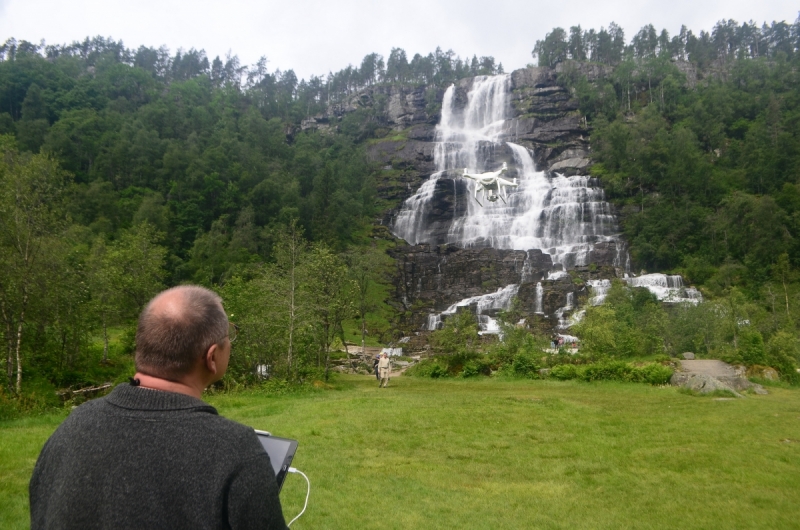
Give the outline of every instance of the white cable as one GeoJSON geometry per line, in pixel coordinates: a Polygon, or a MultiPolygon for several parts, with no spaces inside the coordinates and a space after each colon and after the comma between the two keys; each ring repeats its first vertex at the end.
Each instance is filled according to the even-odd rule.
{"type": "Polygon", "coordinates": [[[293,467],[289,467],[288,471],[291,473],[296,473],[302,475],[305,479],[307,483],[307,493],[304,506],[301,512],[293,519],[288,523],[287,527],[290,527],[305,511],[307,507],[308,502],[310,493],[310,482],[307,476],[302,472],[293,467]]]}

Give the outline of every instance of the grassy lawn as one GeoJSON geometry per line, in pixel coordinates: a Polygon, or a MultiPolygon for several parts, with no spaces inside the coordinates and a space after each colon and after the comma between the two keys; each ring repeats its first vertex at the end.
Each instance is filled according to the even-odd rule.
{"type": "MultiPolygon", "coordinates": [[[[209,400],[227,417],[301,442],[294,465],[307,474],[313,483],[308,511],[292,528],[797,528],[800,524],[800,391],[772,388],[770,395],[731,400],[693,397],[671,389],[635,384],[530,381],[393,379],[390,389],[378,389],[374,377],[348,375],[338,380],[335,390],[284,396],[265,396],[252,393],[212,396],[209,400]]],[[[38,451],[63,416],[49,416],[0,423],[0,527],[21,528],[27,524],[27,482],[38,451]]],[[[306,490],[302,477],[290,475],[281,496],[287,521],[300,511],[306,490]]]]}

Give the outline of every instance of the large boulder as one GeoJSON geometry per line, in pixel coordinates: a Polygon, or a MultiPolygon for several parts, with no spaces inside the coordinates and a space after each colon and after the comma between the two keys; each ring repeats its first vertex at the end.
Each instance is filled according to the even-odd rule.
{"type": "Polygon", "coordinates": [[[744,397],[739,392],[729,385],[712,376],[704,374],[699,374],[680,372],[675,372],[671,378],[670,383],[674,386],[679,386],[700,393],[712,393],[716,391],[725,391],[729,392],[737,397],[744,397]]]}
{"type": "Polygon", "coordinates": [[[766,380],[773,381],[778,381],[780,378],[778,372],[773,368],[765,366],[755,365],[747,368],[746,373],[748,377],[754,377],[766,380]]]}
{"type": "Polygon", "coordinates": [[[673,374],[670,383],[674,386],[678,386],[702,393],[709,393],[719,390],[729,391],[738,397],[743,397],[740,392],[751,391],[757,394],[767,394],[766,390],[760,385],[755,384],[746,379],[744,367],[730,365],[720,360],[684,360],[680,362],[680,369],[673,374]]]}

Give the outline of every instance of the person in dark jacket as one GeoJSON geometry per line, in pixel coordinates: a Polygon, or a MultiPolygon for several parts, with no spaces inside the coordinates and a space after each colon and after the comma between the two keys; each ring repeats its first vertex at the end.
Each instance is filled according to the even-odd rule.
{"type": "Polygon", "coordinates": [[[376,379],[380,384],[380,378],[378,368],[379,363],[380,359],[380,355],[376,355],[374,358],[373,363],[373,371],[376,377],[376,379]]]}
{"type": "Polygon", "coordinates": [[[119,385],[107,396],[84,404],[73,411],[43,446],[29,485],[31,528],[96,529],[104,528],[193,529],[286,529],[272,466],[253,429],[218,416],[216,409],[200,400],[204,389],[225,375],[236,329],[229,323],[218,295],[201,287],[183,286],[164,291],[153,299],[143,311],[137,328],[135,362],[137,372],[130,384],[119,385]]]}

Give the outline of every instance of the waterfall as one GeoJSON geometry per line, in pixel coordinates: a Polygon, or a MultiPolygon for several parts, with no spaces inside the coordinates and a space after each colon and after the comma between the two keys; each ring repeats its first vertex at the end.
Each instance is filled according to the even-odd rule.
{"type": "Polygon", "coordinates": [[[522,284],[530,282],[532,277],[533,272],[530,261],[530,252],[526,250],[526,256],[522,267],[522,271],[520,283],[522,284]]]}
{"type": "Polygon", "coordinates": [[[536,286],[535,312],[535,313],[539,314],[543,314],[543,298],[544,290],[541,282],[538,282],[536,286]]]}
{"type": "Polygon", "coordinates": [[[558,321],[558,329],[566,329],[575,323],[571,321],[564,316],[566,312],[573,310],[574,306],[574,292],[569,292],[566,296],[566,305],[556,310],[555,315],[558,321]]]}
{"type": "MultiPolygon", "coordinates": [[[[545,280],[556,281],[569,275],[567,271],[590,264],[597,244],[612,243],[616,254],[607,255],[615,267],[630,270],[630,257],[620,236],[616,220],[597,180],[588,176],[565,176],[555,172],[537,171],[532,152],[526,147],[509,140],[517,140],[518,120],[513,117],[510,104],[510,75],[474,77],[469,85],[451,86],[444,92],[440,121],[435,130],[434,162],[436,170],[402,205],[389,227],[393,234],[411,244],[450,244],[464,248],[488,247],[527,251],[522,266],[520,284],[543,279],[534,275],[529,251],[538,250],[550,256],[553,267],[545,280]],[[465,167],[473,174],[498,170],[504,162],[509,167],[502,178],[517,179],[518,187],[508,189],[507,199],[481,205],[472,197],[476,184],[462,177],[465,167]],[[452,192],[454,200],[442,202],[452,192]],[[467,188],[468,194],[459,198],[467,188]]],[[[474,307],[482,333],[498,333],[499,327],[494,317],[499,309],[507,309],[520,288],[518,284],[512,284],[493,293],[467,298],[453,304],[444,311],[428,315],[428,330],[440,329],[445,318],[455,313],[461,307],[474,307]]],[[[652,274],[624,279],[632,287],[646,287],[662,301],[697,303],[703,299],[697,289],[684,287],[680,276],[652,274]]],[[[559,328],[566,329],[582,318],[585,312],[575,309],[575,293],[568,293],[564,305],[556,311],[559,328]]],[[[610,280],[590,280],[590,305],[602,304],[611,285],[610,280]]],[[[544,287],[541,280],[536,285],[535,313],[543,313],[544,287]]]]}
{"type": "MultiPolygon", "coordinates": [[[[539,249],[551,256],[553,263],[566,269],[589,264],[595,243],[619,240],[616,221],[601,189],[595,179],[585,176],[568,177],[536,170],[532,154],[527,148],[506,140],[513,137],[513,128],[517,122],[511,116],[508,102],[509,75],[475,77],[464,107],[459,106],[459,93],[453,85],[444,93],[441,122],[436,127],[434,157],[436,170],[414,195],[407,199],[391,225],[393,233],[411,244],[428,243],[448,243],[463,247],[489,247],[520,250],[539,249]],[[520,186],[511,190],[506,203],[499,201],[481,206],[470,194],[461,210],[453,209],[453,217],[444,236],[431,230],[426,220],[431,211],[434,194],[439,179],[461,179],[464,168],[477,173],[496,170],[505,160],[508,164],[507,178],[517,178],[520,186]]],[[[627,253],[618,245],[615,265],[627,265],[627,253]]],[[[469,183],[468,189],[473,190],[474,183],[469,183]]]]}
{"type": "Polygon", "coordinates": [[[698,290],[693,287],[686,288],[683,284],[681,275],[668,275],[657,273],[647,274],[637,277],[628,277],[623,280],[631,287],[644,287],[651,291],[661,301],[671,303],[686,303],[697,304],[702,301],[702,295],[698,290]]]}
{"type": "Polygon", "coordinates": [[[519,289],[519,285],[515,284],[511,284],[492,293],[467,298],[451,305],[443,312],[436,314],[430,314],[427,321],[428,329],[432,331],[441,328],[443,324],[443,317],[449,316],[455,314],[459,308],[474,306],[478,320],[481,333],[497,333],[501,330],[495,318],[491,315],[499,310],[507,309],[519,289]]]}
{"type": "Polygon", "coordinates": [[[605,300],[607,293],[611,286],[611,281],[607,279],[603,279],[599,280],[590,280],[586,283],[592,288],[592,295],[589,300],[589,304],[593,306],[601,305],[605,300]]]}

